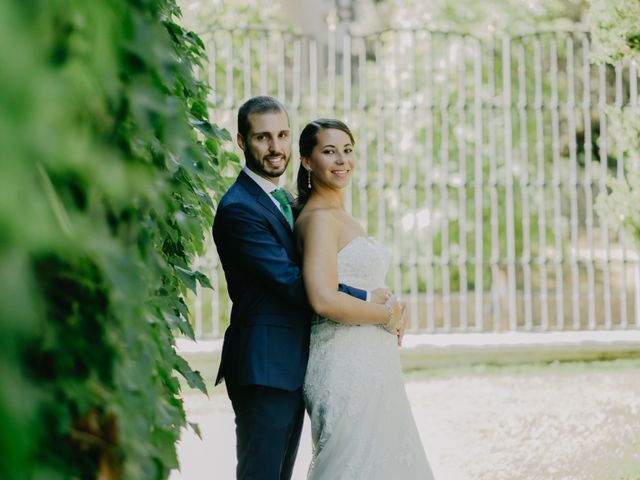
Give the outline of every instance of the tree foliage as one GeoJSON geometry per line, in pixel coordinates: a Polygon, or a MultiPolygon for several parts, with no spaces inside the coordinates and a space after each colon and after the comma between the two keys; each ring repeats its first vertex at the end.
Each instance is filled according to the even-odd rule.
{"type": "Polygon", "coordinates": [[[419,0],[356,0],[357,29],[364,32],[386,28],[417,28],[442,29],[468,33],[484,38],[496,32],[522,33],[533,29],[568,26],[581,21],[586,9],[586,0],[491,0],[480,2],[458,2],[450,0],[437,0],[426,2],[419,0]]]}
{"type": "Polygon", "coordinates": [[[592,36],[594,43],[594,61],[611,63],[621,60],[629,61],[633,60],[640,61],[640,2],[633,0],[592,0],[589,15],[592,36]]]}
{"type": "Polygon", "coordinates": [[[201,40],[175,22],[181,13],[173,0],[92,0],[34,0],[2,3],[0,11],[0,111],[0,169],[0,359],[0,479],[125,478],[130,479],[165,478],[177,464],[175,443],[186,421],[176,371],[192,386],[205,390],[201,379],[175,351],[174,331],[193,337],[184,296],[199,283],[208,287],[207,276],[190,269],[191,260],[201,252],[213,218],[215,197],[226,188],[228,180],[220,173],[238,159],[224,148],[230,135],[209,122],[206,101],[208,87],[193,74],[205,55],[201,40]]]}
{"type": "MultiPolygon", "coordinates": [[[[640,248],[640,214],[637,207],[640,199],[640,176],[637,171],[640,166],[640,109],[638,105],[631,104],[620,108],[609,108],[607,114],[611,122],[611,128],[615,138],[627,159],[626,168],[627,175],[609,181],[611,192],[598,198],[598,208],[600,215],[616,227],[623,230],[634,243],[636,248],[640,248]]],[[[603,63],[632,62],[637,65],[640,60],[640,3],[636,0],[613,1],[609,0],[592,0],[589,18],[594,47],[593,61],[603,63]]]]}

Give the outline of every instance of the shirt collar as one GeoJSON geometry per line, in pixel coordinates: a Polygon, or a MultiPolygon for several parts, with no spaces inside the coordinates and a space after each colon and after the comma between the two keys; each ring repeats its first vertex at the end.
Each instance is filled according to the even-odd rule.
{"type": "Polygon", "coordinates": [[[282,181],[279,182],[279,185],[276,185],[270,181],[258,175],[252,171],[245,165],[242,170],[256,183],[268,194],[271,194],[271,192],[282,187],[282,181]]]}

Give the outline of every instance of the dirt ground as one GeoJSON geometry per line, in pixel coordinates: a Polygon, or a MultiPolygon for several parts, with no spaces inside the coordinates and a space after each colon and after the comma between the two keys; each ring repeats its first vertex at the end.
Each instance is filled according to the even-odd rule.
{"type": "MultiPolygon", "coordinates": [[[[420,434],[437,480],[579,480],[640,479],[640,362],[632,360],[501,368],[478,367],[448,371],[417,372],[407,376],[406,388],[420,434]]],[[[233,479],[235,466],[233,414],[223,387],[217,387],[208,399],[202,395],[189,395],[185,398],[189,420],[200,424],[202,441],[191,431],[185,431],[178,449],[183,472],[174,472],[170,480],[233,479]]],[[[309,425],[306,421],[293,480],[304,480],[311,453],[309,425]]]]}

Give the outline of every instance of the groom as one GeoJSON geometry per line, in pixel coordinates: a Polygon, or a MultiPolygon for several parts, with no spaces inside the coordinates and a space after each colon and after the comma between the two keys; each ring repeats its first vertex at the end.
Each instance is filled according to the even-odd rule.
{"type": "MultiPolygon", "coordinates": [[[[233,303],[229,327],[225,333],[220,366],[215,385],[224,378],[235,415],[237,442],[237,479],[285,480],[291,477],[304,417],[302,387],[308,358],[311,311],[305,293],[300,266],[300,257],[293,234],[294,220],[289,192],[278,187],[280,177],[285,171],[290,160],[292,141],[288,115],[282,104],[272,97],[258,96],[248,100],[239,109],[237,143],[244,153],[246,164],[233,184],[219,202],[213,228],[213,235],[226,278],[230,297],[233,303]]],[[[368,292],[340,284],[340,290],[360,299],[384,303],[388,290],[380,289],[368,292]]]]}

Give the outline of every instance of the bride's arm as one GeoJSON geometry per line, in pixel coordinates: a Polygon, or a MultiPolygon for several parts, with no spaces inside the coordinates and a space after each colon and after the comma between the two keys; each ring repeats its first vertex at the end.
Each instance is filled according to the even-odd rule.
{"type": "MultiPolygon", "coordinates": [[[[316,211],[309,214],[308,218],[297,226],[302,243],[303,261],[303,278],[309,302],[313,310],[319,315],[340,323],[349,324],[387,324],[390,317],[389,307],[387,306],[360,300],[338,291],[338,234],[336,222],[330,212],[316,211]]],[[[396,304],[392,302],[391,307],[395,308],[396,304]]]]}

